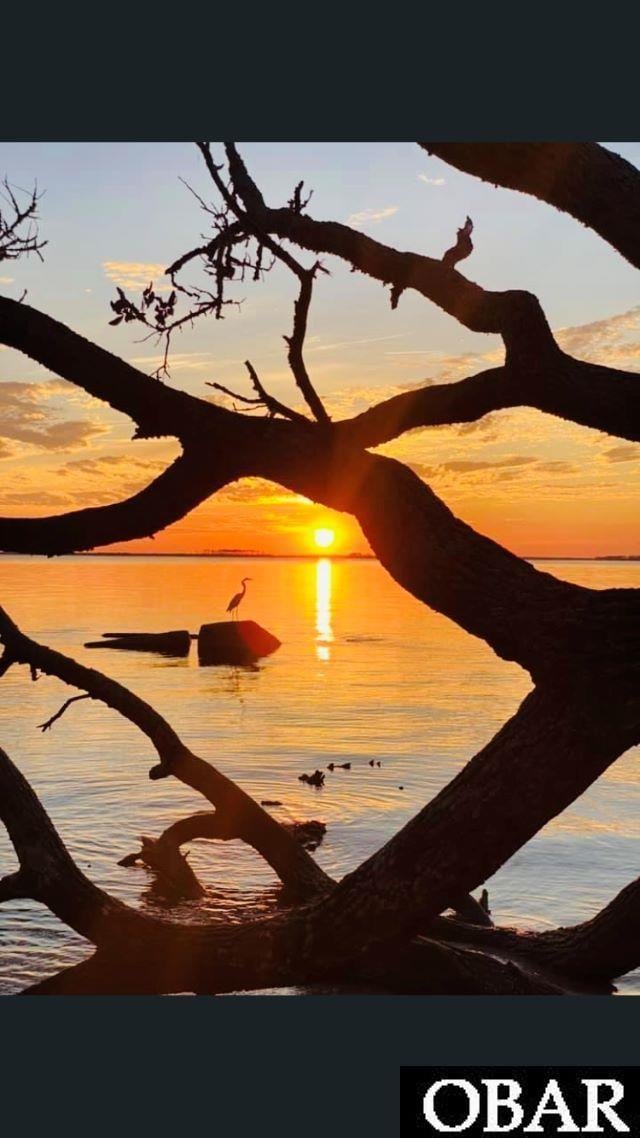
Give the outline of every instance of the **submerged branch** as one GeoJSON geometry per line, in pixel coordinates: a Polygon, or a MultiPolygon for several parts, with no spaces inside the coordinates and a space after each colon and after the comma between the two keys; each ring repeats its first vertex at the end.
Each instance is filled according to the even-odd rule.
{"type": "Polygon", "coordinates": [[[253,846],[288,887],[300,895],[312,895],[327,888],[331,881],[310,856],[279,823],[231,780],[188,749],[167,721],[150,705],[116,681],[93,669],[89,669],[61,653],[37,643],[21,632],[4,610],[0,609],[0,638],[13,662],[28,665],[86,692],[91,698],[101,701],[138,727],[153,745],[160,761],[148,774],[153,780],[171,775],[199,792],[216,807],[219,823],[233,829],[233,834],[253,846]]]}

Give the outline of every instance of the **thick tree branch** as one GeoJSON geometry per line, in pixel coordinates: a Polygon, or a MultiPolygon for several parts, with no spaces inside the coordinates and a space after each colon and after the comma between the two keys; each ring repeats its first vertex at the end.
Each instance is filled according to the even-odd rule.
{"type": "MultiPolygon", "coordinates": [[[[182,818],[168,826],[157,839],[141,836],[141,849],[126,856],[117,863],[123,866],[131,866],[141,862],[157,875],[158,884],[165,894],[175,899],[200,897],[206,892],[188,863],[186,857],[181,854],[181,846],[196,839],[223,841],[242,839],[247,829],[238,824],[239,819],[217,812],[201,812],[182,818]]],[[[283,829],[305,848],[313,848],[309,843],[309,834],[315,838],[313,849],[321,838],[326,828],[322,823],[313,821],[305,823],[281,823],[283,829]]],[[[288,875],[281,879],[284,889],[279,898],[280,905],[300,901],[299,882],[297,876],[288,875]]],[[[326,886],[331,885],[331,879],[326,877],[326,886]]],[[[468,899],[471,907],[474,899],[468,899]]]]}
{"type": "Polygon", "coordinates": [[[517,353],[524,348],[524,339],[529,344],[535,341],[539,354],[558,350],[539,303],[532,294],[520,291],[491,292],[470,281],[456,270],[440,260],[391,248],[343,224],[316,220],[303,213],[297,213],[287,208],[269,208],[250,176],[235,146],[229,142],[226,149],[234,189],[253,222],[260,230],[289,240],[316,253],[327,253],[339,256],[361,272],[391,286],[398,293],[410,288],[422,294],[473,331],[501,334],[509,351],[517,353]]]}
{"type": "Polygon", "coordinates": [[[561,352],[547,361],[543,370],[523,364],[492,368],[452,383],[434,384],[401,393],[372,406],[353,418],[335,423],[334,428],[341,438],[363,447],[373,447],[394,439],[404,432],[415,428],[473,422],[494,411],[525,406],[635,442],[640,441],[640,374],[578,361],[561,352]]]}
{"type": "Polygon", "coordinates": [[[556,667],[590,668],[596,648],[605,663],[615,669],[636,659],[640,620],[640,594],[634,590],[591,590],[557,580],[507,551],[462,523],[412,471],[397,461],[339,445],[328,447],[322,436],[311,433],[296,440],[291,424],[274,421],[268,447],[258,442],[250,449],[251,473],[274,481],[323,504],[352,513],[358,520],[375,554],[394,579],[413,595],[485,641],[503,658],[517,661],[538,680],[555,673],[556,667]]]}
{"type": "MultiPolygon", "coordinates": [[[[215,992],[332,979],[332,971],[304,954],[304,927],[312,908],[264,918],[239,926],[205,926],[162,921],[126,907],[92,884],[77,867],[31,788],[6,754],[0,750],[0,816],[18,853],[21,869],[8,881],[15,882],[0,900],[30,897],[47,905],[61,920],[99,948],[93,957],[27,989],[24,994],[137,994],[186,991],[215,992]]],[[[393,991],[525,994],[560,994],[563,990],[543,978],[537,979],[521,969],[466,950],[426,940],[395,949],[390,948],[378,957],[370,952],[347,967],[340,976],[340,982],[374,980],[393,991]]]]}
{"type": "MultiPolygon", "coordinates": [[[[515,393],[494,391],[498,406],[529,405],[633,440],[640,436],[640,409],[639,384],[635,374],[602,367],[572,359],[558,347],[537,299],[531,294],[519,291],[491,292],[467,280],[455,268],[442,261],[392,249],[342,224],[317,221],[303,214],[284,209],[268,208],[234,145],[227,144],[227,156],[234,186],[249,215],[265,230],[312,250],[337,255],[359,270],[393,287],[395,297],[406,288],[417,290],[473,331],[500,333],[507,349],[505,381],[514,386],[515,393]]],[[[398,416],[399,405],[387,410],[398,416]]],[[[638,243],[638,226],[631,228],[638,243]]],[[[497,368],[488,373],[495,382],[497,368]]],[[[379,425],[373,435],[380,437],[379,425]]],[[[361,429],[356,436],[364,441],[361,429]]]]}
{"type": "Polygon", "coordinates": [[[544,967],[584,981],[610,981],[640,967],[640,878],[628,885],[606,906],[592,918],[577,925],[541,931],[525,930],[501,927],[482,927],[438,917],[430,924],[427,935],[453,943],[480,948],[495,954],[507,954],[518,959],[536,962],[544,967]]]}
{"type": "Polygon", "coordinates": [[[57,515],[35,518],[0,517],[0,550],[20,553],[53,555],[88,550],[115,542],[153,536],[159,531],[184,516],[218,489],[238,477],[234,470],[236,463],[225,454],[209,455],[206,462],[189,454],[181,455],[150,484],[127,500],[104,506],[86,508],[57,515]]]}
{"type": "Polygon", "coordinates": [[[332,954],[331,944],[339,946],[343,957],[354,951],[365,935],[370,946],[389,940],[391,928],[397,937],[414,935],[455,900],[455,894],[471,892],[489,878],[544,825],[577,798],[623,751],[640,741],[640,696],[634,679],[623,688],[600,678],[591,681],[534,690],[499,732],[434,799],[378,852],[340,882],[323,906],[327,922],[317,930],[322,944],[313,942],[313,952],[332,954]]]}
{"type": "Polygon", "coordinates": [[[0,342],[21,352],[30,358],[131,418],[138,426],[137,437],[175,436],[176,432],[176,414],[183,425],[192,421],[197,402],[186,394],[170,388],[69,329],[62,323],[25,304],[6,297],[0,297],[0,342]]]}
{"type": "MultiPolygon", "coordinates": [[[[229,991],[240,987],[366,978],[383,983],[389,990],[412,991],[555,993],[569,990],[566,983],[544,963],[536,961],[537,974],[519,967],[430,941],[407,944],[413,929],[452,902],[462,882],[477,882],[531,834],[531,826],[546,822],[551,808],[560,809],[589,783],[637,731],[637,703],[624,709],[626,736],[604,742],[602,720],[620,706],[602,708],[600,716],[589,714],[593,699],[577,701],[567,715],[567,698],[554,693],[552,697],[529,698],[520,713],[444,792],[380,851],[327,895],[304,907],[235,927],[205,927],[158,922],[111,900],[87,880],[74,865],[29,786],[5,756],[0,754],[0,814],[15,845],[29,892],[102,950],[103,981],[92,968],[82,969],[76,989],[68,971],[60,989],[53,979],[36,991],[229,991]],[[571,761],[558,778],[557,756],[569,752],[571,761]],[[513,784],[525,786],[528,777],[527,796],[521,792],[514,812],[513,784]],[[469,838],[463,845],[454,839],[460,824],[469,838]],[[537,803],[537,816],[524,818],[530,801],[537,803]],[[553,770],[556,784],[549,798],[549,769],[553,770]],[[512,750],[509,757],[504,750],[507,737],[512,750]],[[578,772],[579,751],[585,764],[578,772]]],[[[611,966],[620,968],[620,957],[611,966]]]]}
{"type": "Polygon", "coordinates": [[[492,183],[530,194],[569,214],[596,232],[636,267],[640,269],[640,174],[635,167],[620,156],[594,143],[525,142],[507,143],[421,142],[422,147],[457,168],[492,183]]]}
{"type": "Polygon", "coordinates": [[[187,748],[164,718],[150,705],[123,686],[94,669],[87,668],[61,653],[36,643],[20,631],[4,610],[0,609],[0,637],[11,660],[37,669],[87,693],[118,712],[141,730],[154,746],[161,762],[150,771],[150,778],[157,779],[172,775],[199,792],[216,807],[221,823],[255,848],[293,892],[297,890],[299,896],[313,894],[326,888],[331,881],[311,857],[279,823],[233,782],[187,748]]]}

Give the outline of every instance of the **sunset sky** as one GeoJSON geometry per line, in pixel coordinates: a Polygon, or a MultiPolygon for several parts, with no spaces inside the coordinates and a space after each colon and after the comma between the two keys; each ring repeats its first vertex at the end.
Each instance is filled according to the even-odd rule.
{"type": "MultiPolygon", "coordinates": [[[[537,294],[562,345],[577,357],[637,371],[640,359],[640,296],[636,271],[602,240],[570,218],[524,195],[493,188],[453,169],[411,144],[259,144],[239,147],[270,204],[285,204],[301,177],[314,192],[308,211],[315,217],[346,222],[390,245],[440,258],[468,214],[473,218],[475,250],[461,271],[489,289],[522,288],[537,294]]],[[[45,260],[0,264],[0,290],[16,297],[28,288],[27,301],[151,374],[160,362],[160,348],[135,324],[109,327],[109,303],[118,284],[137,297],[150,280],[161,287],[163,268],[208,233],[207,218],[181,178],[209,201],[213,196],[199,153],[190,144],[29,144],[0,144],[0,171],[14,186],[30,188],[35,180],[44,192],[40,211],[45,260]]],[[[424,429],[381,449],[409,462],[459,516],[521,555],[640,554],[640,515],[637,504],[640,447],[530,410],[508,410],[463,427],[424,429]]],[[[0,347],[0,510],[6,515],[39,515],[118,500],[141,488],[179,451],[172,441],[131,442],[131,422],[14,352],[0,347]]],[[[461,378],[503,359],[500,339],[471,333],[417,294],[406,293],[392,312],[388,290],[327,257],[331,275],[318,278],[306,349],[307,367],[332,416],[341,418],[411,386],[461,378]]],[[[234,296],[244,303],[220,321],[206,319],[173,339],[169,382],[205,398],[215,397],[206,380],[248,391],[243,362],[248,357],[271,392],[295,404],[295,389],[286,362],[283,334],[290,331],[295,282],[277,267],[261,284],[236,285],[234,296]]],[[[312,552],[315,528],[333,528],[338,552],[367,551],[357,523],[266,483],[242,482],[234,485],[152,540],[120,546],[130,552],[196,552],[225,548],[291,553],[312,552]]],[[[640,142],[610,147],[640,166],[640,142]]]]}

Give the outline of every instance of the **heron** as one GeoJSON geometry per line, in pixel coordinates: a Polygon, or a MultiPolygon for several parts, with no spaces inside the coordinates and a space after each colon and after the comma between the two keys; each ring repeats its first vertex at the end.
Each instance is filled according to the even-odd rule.
{"type": "Polygon", "coordinates": [[[237,618],[239,606],[245,595],[246,591],[246,582],[253,579],[249,577],[241,579],[242,589],[233,596],[228,605],[226,611],[231,613],[233,617],[237,618]]]}

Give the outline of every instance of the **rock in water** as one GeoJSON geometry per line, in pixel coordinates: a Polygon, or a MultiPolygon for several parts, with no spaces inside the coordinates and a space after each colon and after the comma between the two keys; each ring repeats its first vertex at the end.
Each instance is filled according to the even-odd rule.
{"type": "Polygon", "coordinates": [[[158,633],[103,633],[103,640],[85,643],[85,648],[104,648],[133,651],[154,652],[166,655],[183,657],[188,655],[190,648],[191,638],[187,629],[158,633]]]}
{"type": "Polygon", "coordinates": [[[200,665],[216,665],[221,664],[244,665],[253,663],[260,658],[271,654],[277,650],[281,643],[277,638],[253,621],[226,621],[203,625],[198,633],[198,656],[200,665]]]}

